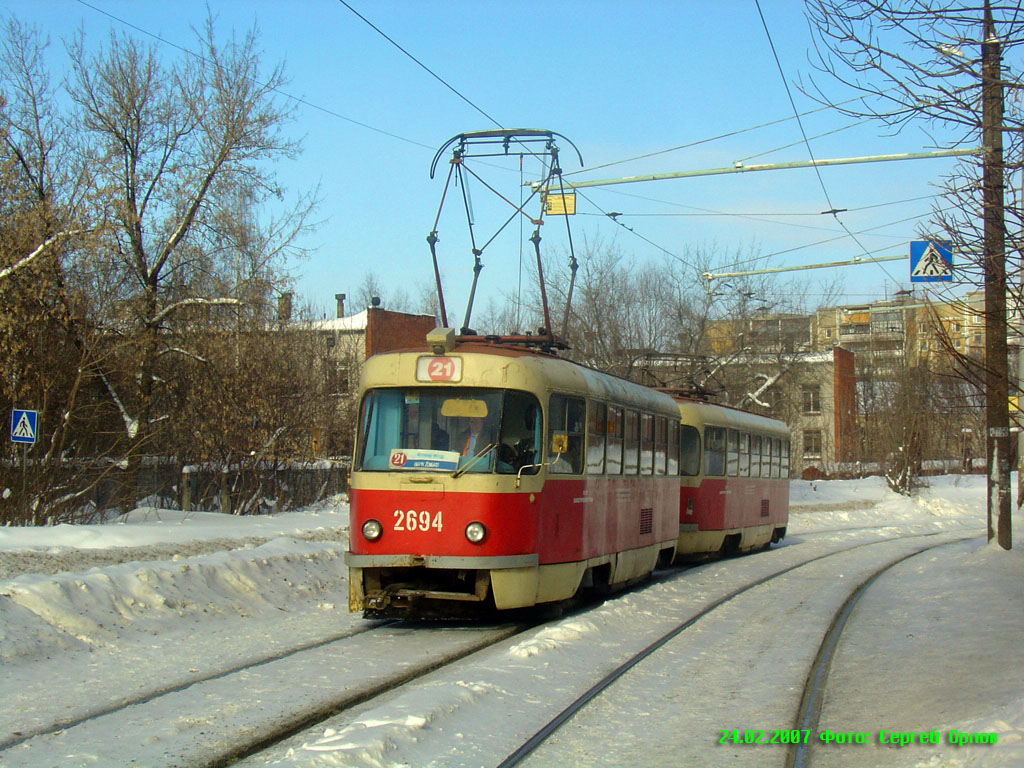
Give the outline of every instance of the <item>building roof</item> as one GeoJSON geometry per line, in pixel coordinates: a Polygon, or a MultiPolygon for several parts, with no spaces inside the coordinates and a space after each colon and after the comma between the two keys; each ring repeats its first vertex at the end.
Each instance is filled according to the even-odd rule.
{"type": "Polygon", "coordinates": [[[364,310],[354,315],[340,318],[336,317],[293,322],[291,326],[307,330],[320,331],[365,332],[368,320],[368,310],[364,310]]]}

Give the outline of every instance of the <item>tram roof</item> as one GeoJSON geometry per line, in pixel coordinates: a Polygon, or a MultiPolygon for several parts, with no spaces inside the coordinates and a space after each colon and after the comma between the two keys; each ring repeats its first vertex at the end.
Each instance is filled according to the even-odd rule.
{"type": "MultiPolygon", "coordinates": [[[[537,350],[522,347],[471,342],[456,344],[445,356],[461,358],[465,367],[462,378],[451,385],[509,388],[531,391],[558,391],[594,397],[664,412],[676,410],[674,399],[666,394],[640,384],[537,350]],[[505,361],[498,365],[492,363],[497,359],[505,361]]],[[[372,357],[364,364],[362,388],[425,384],[415,378],[416,361],[423,356],[434,356],[426,347],[388,351],[372,357]]]]}

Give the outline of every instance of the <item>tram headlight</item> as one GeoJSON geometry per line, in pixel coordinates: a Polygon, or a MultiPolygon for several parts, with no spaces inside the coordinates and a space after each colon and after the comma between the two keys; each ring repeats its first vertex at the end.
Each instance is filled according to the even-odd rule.
{"type": "Polygon", "coordinates": [[[363,523],[361,530],[364,538],[370,541],[376,541],[382,534],[382,526],[377,520],[371,519],[363,523]]]}
{"type": "Polygon", "coordinates": [[[473,522],[466,526],[465,532],[466,538],[473,543],[479,543],[483,541],[486,535],[486,528],[481,522],[473,522]]]}

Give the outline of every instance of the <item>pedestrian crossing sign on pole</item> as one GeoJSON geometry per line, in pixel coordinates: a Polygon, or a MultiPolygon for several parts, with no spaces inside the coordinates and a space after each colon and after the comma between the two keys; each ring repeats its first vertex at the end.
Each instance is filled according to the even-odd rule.
{"type": "Polygon", "coordinates": [[[953,275],[953,266],[952,247],[950,243],[939,241],[910,241],[910,282],[939,282],[944,281],[951,282],[953,275]]]}
{"type": "Polygon", "coordinates": [[[10,438],[13,443],[34,444],[37,439],[38,411],[32,410],[13,409],[11,419],[11,429],[10,438]]]}

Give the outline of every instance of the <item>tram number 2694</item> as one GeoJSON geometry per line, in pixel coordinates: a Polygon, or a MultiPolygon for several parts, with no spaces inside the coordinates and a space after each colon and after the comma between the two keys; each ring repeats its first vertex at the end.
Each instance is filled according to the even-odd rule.
{"type": "Polygon", "coordinates": [[[394,531],[428,531],[433,529],[442,532],[442,514],[439,510],[432,516],[429,511],[401,510],[394,510],[394,531]]]}

